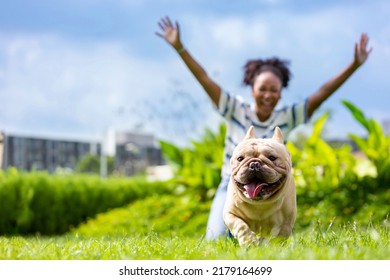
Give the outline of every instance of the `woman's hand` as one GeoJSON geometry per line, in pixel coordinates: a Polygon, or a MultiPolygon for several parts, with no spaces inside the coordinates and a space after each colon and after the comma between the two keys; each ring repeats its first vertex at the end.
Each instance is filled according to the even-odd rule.
{"type": "Polygon", "coordinates": [[[179,50],[183,47],[183,46],[180,40],[180,32],[179,25],[176,21],[174,26],[168,16],[166,17],[161,19],[158,24],[163,33],[156,32],[156,35],[163,38],[164,39],[178,51],[179,50]]]}
{"type": "Polygon", "coordinates": [[[368,51],[367,47],[369,39],[367,34],[366,33],[362,33],[361,37],[359,42],[355,44],[354,62],[359,66],[363,64],[367,59],[372,50],[372,48],[371,47],[368,51]]]}

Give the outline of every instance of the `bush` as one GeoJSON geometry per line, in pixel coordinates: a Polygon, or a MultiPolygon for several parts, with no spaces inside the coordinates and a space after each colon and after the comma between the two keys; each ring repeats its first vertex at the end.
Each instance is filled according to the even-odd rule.
{"type": "Polygon", "coordinates": [[[165,141],[160,141],[160,145],[164,155],[175,171],[175,175],[174,182],[178,185],[184,186],[186,190],[200,196],[203,201],[208,200],[214,195],[221,179],[221,173],[223,154],[223,148],[226,129],[225,125],[220,125],[218,133],[214,133],[207,128],[203,137],[200,141],[192,141],[192,147],[180,148],[172,144],[165,141]]]}
{"type": "MultiPolygon", "coordinates": [[[[385,221],[390,213],[388,205],[390,198],[390,192],[389,183],[386,178],[390,172],[390,164],[388,166],[389,142],[381,131],[380,126],[374,120],[366,121],[368,127],[374,127],[368,130],[368,135],[366,139],[353,135],[352,138],[365,153],[368,159],[357,159],[352,155],[350,147],[346,145],[339,148],[331,148],[321,137],[321,132],[328,116],[327,113],[316,121],[312,134],[303,145],[303,149],[299,149],[290,142],[286,144],[292,155],[295,181],[297,186],[298,216],[297,227],[305,227],[318,222],[329,223],[330,221],[343,223],[357,218],[364,223],[385,221]],[[374,150],[388,154],[384,155],[374,150]],[[380,209],[380,211],[373,211],[372,209],[380,209]]],[[[365,116],[350,103],[345,103],[354,112],[354,116],[358,115],[361,122],[365,116]]]]}
{"type": "Polygon", "coordinates": [[[373,119],[369,119],[365,116],[361,110],[351,103],[347,101],[343,101],[343,104],[349,109],[351,113],[354,117],[366,130],[368,134],[366,138],[360,137],[354,134],[350,134],[350,138],[354,140],[356,144],[372,163],[373,163],[377,170],[377,176],[380,183],[380,188],[384,188],[389,189],[390,183],[390,136],[385,135],[382,128],[378,122],[373,119]]]}
{"type": "Polygon", "coordinates": [[[77,175],[67,176],[51,175],[41,172],[26,173],[18,172],[15,168],[11,168],[6,171],[0,171],[0,227],[0,234],[31,234],[35,233],[48,234],[60,234],[65,232],[89,218],[113,208],[124,206],[130,202],[154,194],[163,194],[170,190],[169,184],[160,182],[148,182],[142,178],[129,179],[121,178],[113,178],[102,180],[97,176],[77,175]]]}
{"type": "MultiPolygon", "coordinates": [[[[77,162],[76,167],[76,172],[81,173],[96,174],[100,174],[101,162],[101,157],[98,155],[92,154],[88,154],[84,156],[77,162]]],[[[110,156],[106,156],[107,164],[107,173],[109,174],[113,174],[114,172],[115,162],[115,158],[110,156]]]]}

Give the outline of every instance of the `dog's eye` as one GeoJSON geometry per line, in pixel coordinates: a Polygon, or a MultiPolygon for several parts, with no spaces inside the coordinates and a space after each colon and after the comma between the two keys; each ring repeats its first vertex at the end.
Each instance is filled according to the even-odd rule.
{"type": "Polygon", "coordinates": [[[278,158],[272,155],[268,157],[269,160],[274,161],[278,158]]]}
{"type": "Polygon", "coordinates": [[[236,159],[240,162],[245,158],[242,156],[240,156],[236,159]]]}

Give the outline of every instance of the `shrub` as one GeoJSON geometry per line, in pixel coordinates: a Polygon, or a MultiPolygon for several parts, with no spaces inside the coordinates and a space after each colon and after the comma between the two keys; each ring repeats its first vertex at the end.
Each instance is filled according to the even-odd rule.
{"type": "MultiPolygon", "coordinates": [[[[76,167],[76,172],[82,173],[95,174],[100,174],[101,162],[100,164],[101,158],[99,155],[91,154],[87,154],[84,156],[77,162],[76,167]]],[[[107,164],[107,173],[109,174],[113,174],[115,165],[115,158],[110,156],[106,156],[107,164]]]]}
{"type": "Polygon", "coordinates": [[[379,187],[388,189],[390,185],[390,136],[385,135],[382,128],[377,121],[373,119],[369,119],[365,116],[361,110],[351,103],[347,101],[343,101],[343,104],[349,109],[353,116],[366,130],[368,134],[367,138],[360,137],[354,134],[349,134],[350,138],[354,140],[356,144],[364,153],[367,157],[373,163],[377,170],[377,174],[378,178],[381,183],[379,187]]]}
{"type": "Polygon", "coordinates": [[[203,137],[200,141],[192,141],[192,147],[181,148],[165,141],[160,141],[160,145],[164,155],[173,168],[175,173],[175,177],[174,182],[178,185],[184,186],[186,190],[200,196],[202,200],[208,200],[213,196],[221,179],[220,173],[221,173],[223,154],[223,145],[226,131],[226,127],[224,125],[220,125],[218,133],[214,133],[207,128],[203,137]]]}
{"type": "MultiPolygon", "coordinates": [[[[390,213],[388,206],[390,199],[390,191],[388,185],[384,184],[382,173],[390,173],[389,167],[383,167],[379,168],[373,157],[369,157],[368,161],[355,158],[352,154],[349,146],[345,145],[339,148],[331,148],[320,136],[328,115],[325,114],[315,122],[313,133],[303,145],[303,149],[299,149],[290,142],[286,144],[292,155],[295,181],[297,186],[298,216],[297,227],[305,227],[319,221],[326,223],[337,221],[341,223],[352,220],[358,217],[363,223],[384,221],[390,213]],[[361,162],[367,167],[377,166],[377,172],[364,170],[362,175],[361,162]],[[368,211],[368,209],[380,209],[382,211],[368,211]],[[377,205],[373,208],[369,205],[377,205]]],[[[371,132],[367,139],[359,138],[360,146],[371,146],[372,138],[371,132]]]]}
{"type": "Polygon", "coordinates": [[[148,182],[142,178],[127,179],[123,178],[113,178],[102,180],[97,176],[77,175],[67,176],[51,175],[41,172],[26,173],[18,172],[15,168],[11,168],[6,171],[0,171],[0,227],[0,234],[29,234],[33,233],[50,234],[58,234],[66,232],[72,227],[76,226],[90,217],[94,217],[98,213],[104,212],[110,209],[123,206],[132,201],[154,194],[163,194],[170,190],[170,184],[159,182],[148,182]]]}

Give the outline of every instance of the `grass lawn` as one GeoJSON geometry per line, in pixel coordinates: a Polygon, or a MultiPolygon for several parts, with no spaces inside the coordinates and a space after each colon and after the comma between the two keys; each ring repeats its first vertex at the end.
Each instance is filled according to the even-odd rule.
{"type": "Polygon", "coordinates": [[[329,227],[324,230],[317,228],[308,229],[303,232],[295,232],[292,237],[285,241],[273,240],[259,247],[242,248],[229,239],[222,239],[212,242],[205,241],[202,236],[198,238],[173,236],[169,237],[161,237],[156,233],[152,233],[135,236],[114,236],[116,235],[82,237],[75,234],[71,234],[55,237],[0,237],[0,259],[15,260],[121,260],[151,260],[156,259],[179,260],[229,260],[233,259],[310,260],[314,259],[325,260],[331,259],[364,260],[390,260],[390,226],[386,224],[364,227],[351,225],[335,228],[329,227]]]}

